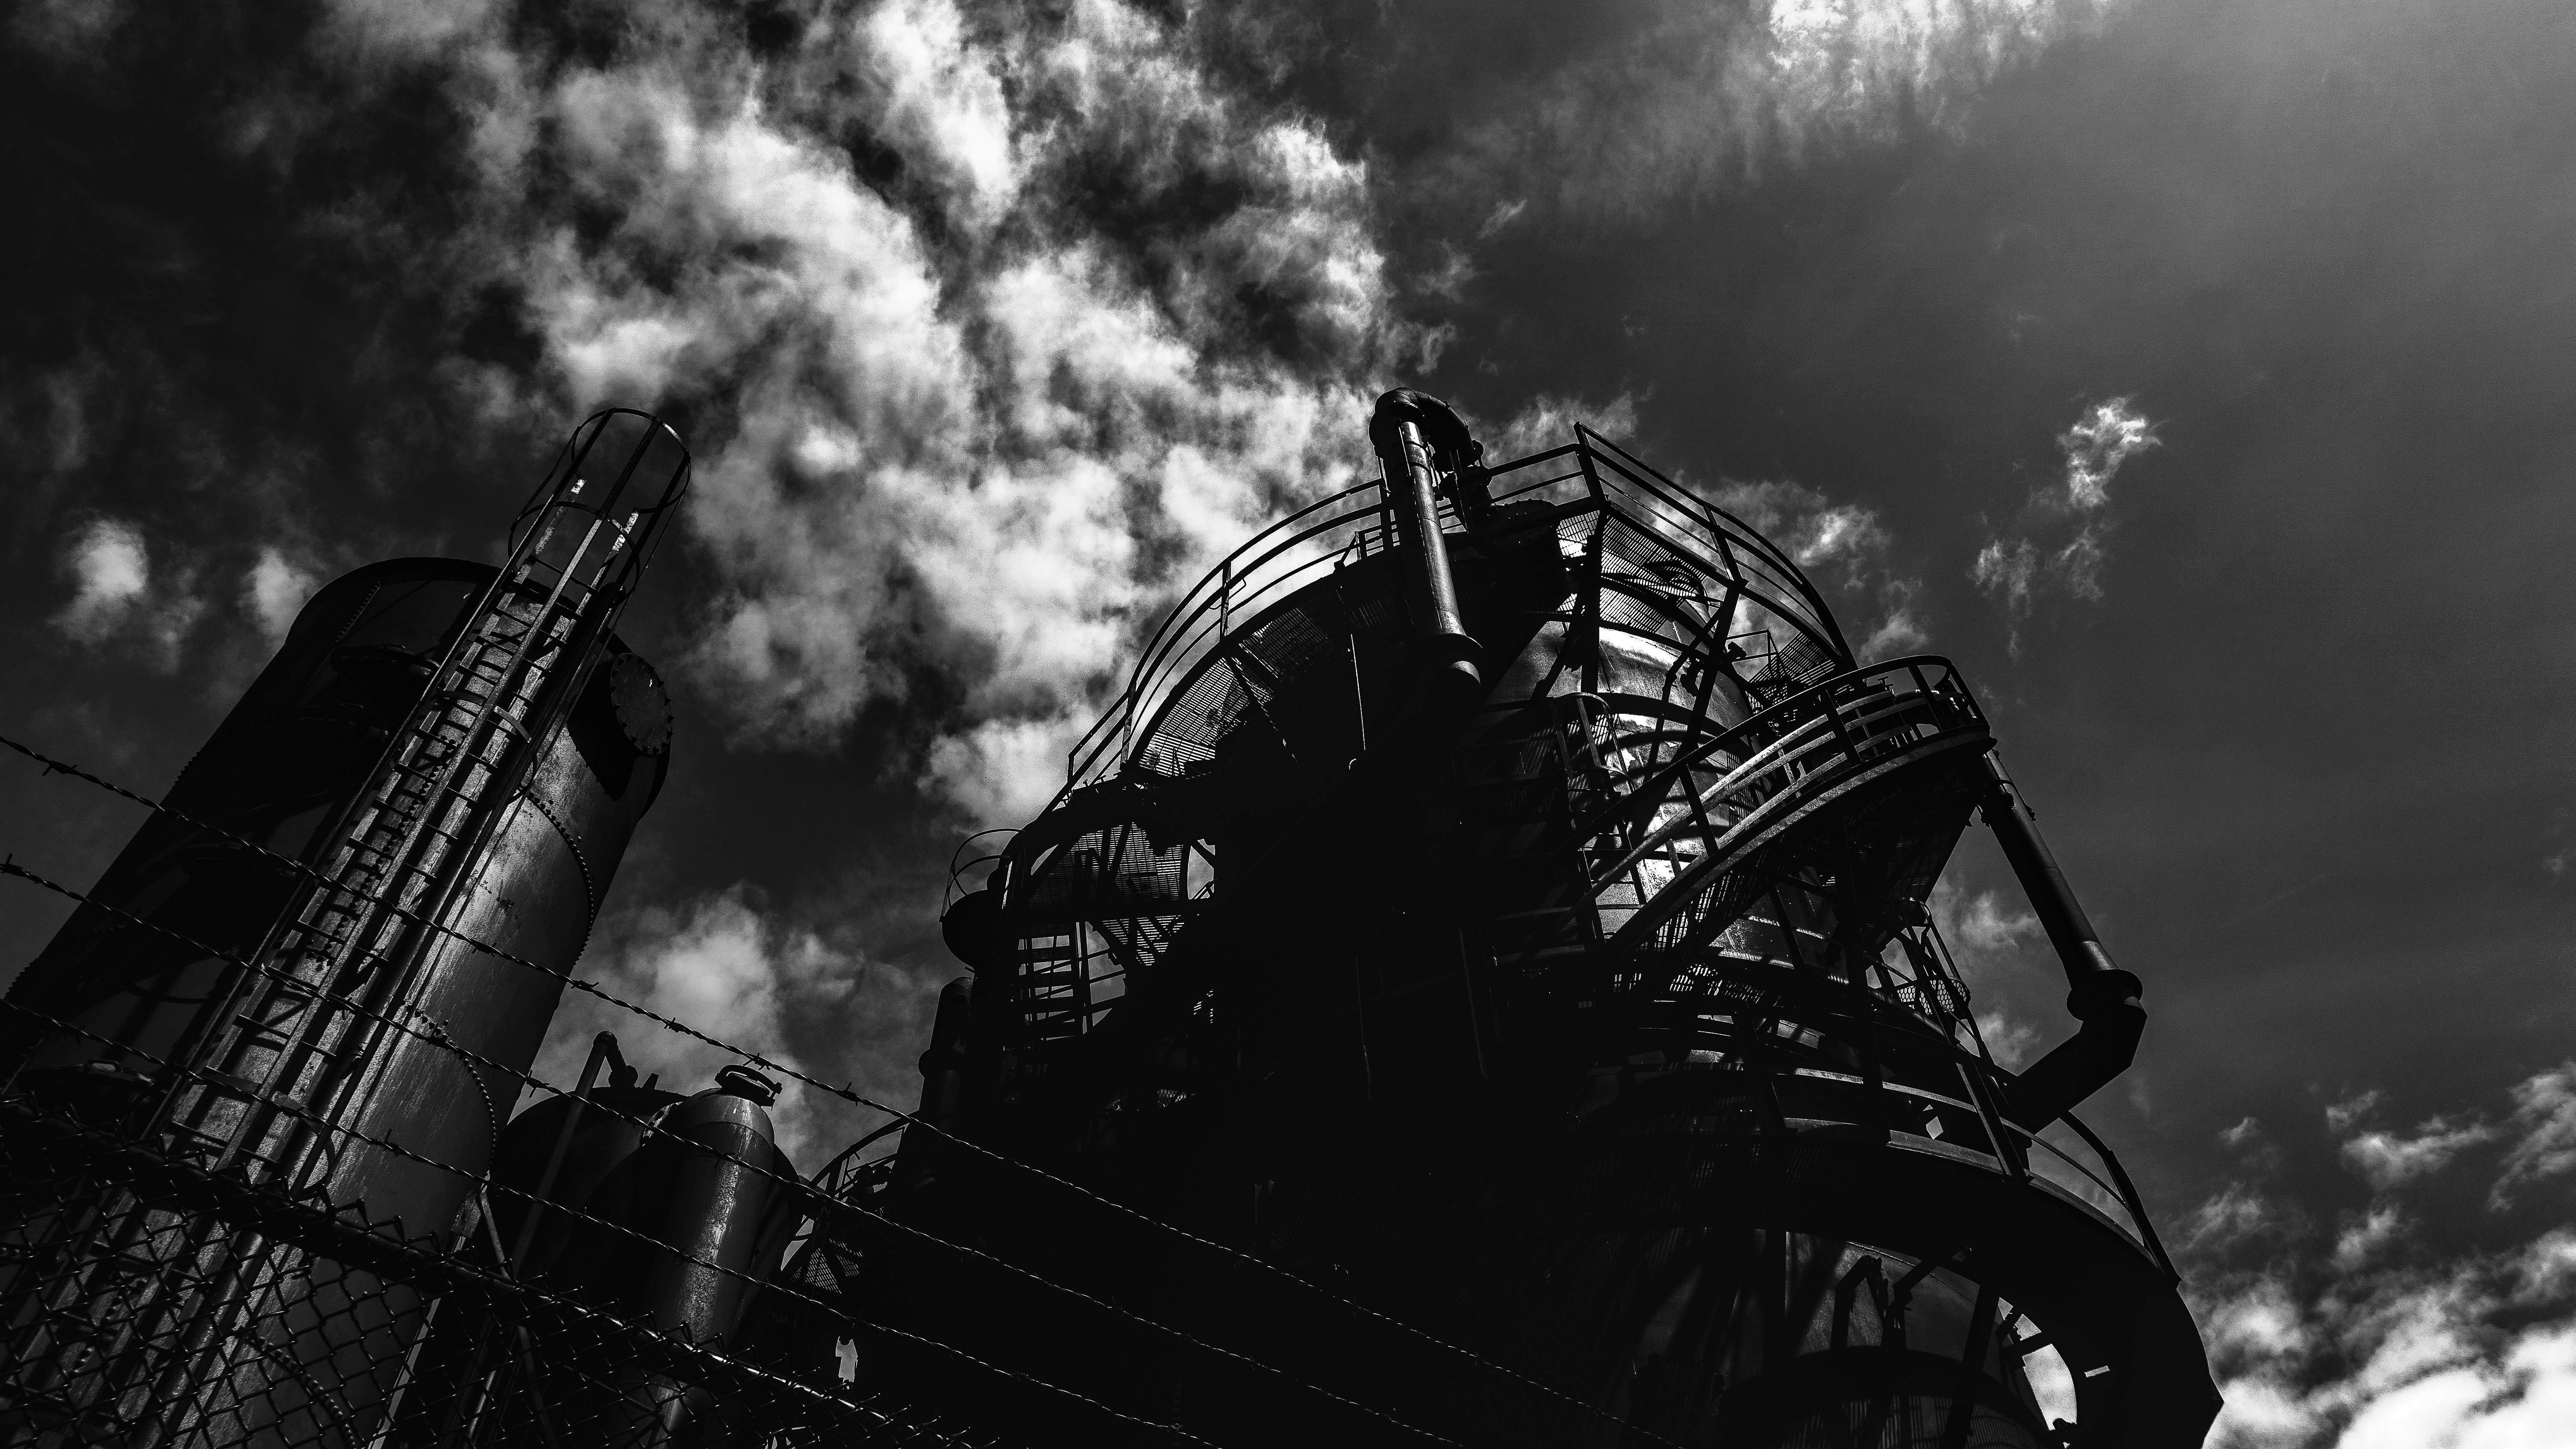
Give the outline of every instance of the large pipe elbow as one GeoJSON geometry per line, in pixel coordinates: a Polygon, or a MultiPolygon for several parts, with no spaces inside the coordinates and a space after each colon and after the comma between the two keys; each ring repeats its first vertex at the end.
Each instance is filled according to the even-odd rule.
{"type": "Polygon", "coordinates": [[[2095,1006],[2097,1014],[2083,1019],[2076,1033],[2017,1076],[2009,1093],[2008,1114],[2025,1129],[2035,1132],[2077,1106],[2124,1073],[2134,1060],[2148,1016],[2135,995],[2117,1003],[2095,1006]]]}
{"type": "Polygon", "coordinates": [[[2113,963],[2090,920],[1998,761],[1990,753],[1985,760],[1990,785],[1982,812],[2056,951],[2068,980],[2067,1010],[2080,1022],[2078,1032],[2019,1075],[2012,1093],[2011,1116],[2034,1132],[2093,1095],[2132,1065],[2146,1022],[2141,978],[2113,963]]]}
{"type": "Polygon", "coordinates": [[[1474,444],[1469,429],[1453,408],[1440,399],[1414,389],[1402,388],[1383,393],[1375,404],[1369,426],[1371,443],[1382,460],[1391,459],[1399,446],[1399,430],[1405,423],[1412,423],[1421,433],[1421,440],[1439,456],[1462,457],[1474,444]]]}

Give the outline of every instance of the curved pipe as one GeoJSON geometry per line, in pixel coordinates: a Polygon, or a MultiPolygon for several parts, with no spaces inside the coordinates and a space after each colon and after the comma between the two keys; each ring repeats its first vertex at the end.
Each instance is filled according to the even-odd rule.
{"type": "Polygon", "coordinates": [[[1989,777],[1983,812],[2058,955],[2069,980],[2068,1010],[2081,1022],[2078,1032],[2019,1075],[2010,1095],[2010,1115],[2022,1126],[2035,1132],[2088,1098],[2131,1066],[2146,1023],[2140,978],[2114,964],[1997,757],[1990,753],[1983,760],[1989,777]]]}

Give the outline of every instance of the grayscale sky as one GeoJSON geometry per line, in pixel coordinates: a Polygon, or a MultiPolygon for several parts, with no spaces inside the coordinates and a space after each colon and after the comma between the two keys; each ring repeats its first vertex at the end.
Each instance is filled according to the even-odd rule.
{"type": "MultiPolygon", "coordinates": [[[[2155,1013],[2138,1071],[2091,1106],[2183,1247],[2230,1404],[2214,1444],[2538,1445],[2576,1420],[2576,997],[2568,990],[2576,788],[2566,764],[2576,640],[2564,562],[2576,523],[2576,6],[2508,0],[1778,0],[1466,0],[661,3],[345,0],[147,7],[116,0],[22,0],[1,24],[0,728],[149,792],[167,785],[319,581],[363,561],[421,551],[484,558],[569,424],[602,402],[663,408],[699,451],[697,491],[626,631],[673,678],[682,714],[674,780],[627,861],[586,967],[654,1004],[909,1105],[930,992],[955,972],[934,931],[948,853],[967,831],[1029,814],[1171,595],[1262,521],[1363,474],[1368,399],[1402,382],[1450,395],[1495,439],[1539,440],[1583,417],[1773,528],[1806,558],[1867,653],[1943,652],[1976,682],[2053,844],[2155,1013]]],[[[1972,837],[1938,899],[2000,1052],[2035,1052],[2066,1031],[2054,967],[1989,843],[1972,837]]],[[[0,758],[0,849],[85,884],[134,827],[133,808],[0,758]]],[[[0,972],[34,953],[65,909],[0,881],[0,972]]],[[[868,1122],[791,1099],[795,1145],[817,1159],[868,1122]]],[[[713,1064],[638,1028],[633,1054],[683,1076],[713,1064]]],[[[571,1006],[560,1045],[616,1020],[571,1006]]]]}

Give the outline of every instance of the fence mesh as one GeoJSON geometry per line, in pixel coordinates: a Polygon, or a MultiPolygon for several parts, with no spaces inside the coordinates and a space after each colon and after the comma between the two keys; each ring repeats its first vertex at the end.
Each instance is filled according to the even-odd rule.
{"type": "MultiPolygon", "coordinates": [[[[501,1264],[482,1195],[451,1231],[404,1237],[357,1205],[298,1198],[251,1186],[161,1142],[140,1139],[64,1091],[20,1088],[0,1098],[0,1444],[17,1445],[328,1446],[333,1449],[444,1445],[984,1445],[996,1439],[842,1380],[839,1360],[786,1365],[749,1330],[734,1344],[697,1344],[511,1275],[501,1264]]],[[[856,1341],[878,1330],[826,1315],[820,1326],[856,1341]]]]}

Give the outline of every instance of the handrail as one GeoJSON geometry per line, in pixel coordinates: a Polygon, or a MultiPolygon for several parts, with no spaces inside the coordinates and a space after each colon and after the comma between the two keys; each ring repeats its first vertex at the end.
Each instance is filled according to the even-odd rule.
{"type": "Polygon", "coordinates": [[[1919,692],[1930,695],[1932,682],[1921,673],[1926,666],[1943,671],[1937,683],[1956,684],[1960,696],[1979,721],[1985,717],[1953,664],[1944,656],[1920,654],[1900,657],[1843,671],[1807,686],[1763,708],[1727,730],[1709,737],[1694,755],[1677,758],[1664,768],[1667,776],[1695,764],[1736,737],[1749,735],[1812,707],[1824,693],[1864,680],[1906,669],[1917,678],[1919,692]]]}
{"type": "Polygon", "coordinates": [[[943,915],[959,896],[967,893],[961,885],[964,874],[980,864],[1008,859],[1009,843],[1005,843],[1000,849],[987,852],[969,859],[965,853],[976,841],[992,835],[1017,836],[1021,830],[1017,827],[996,827],[976,832],[962,840],[952,854],[948,881],[942,897],[941,910],[943,915]]]}
{"type": "MultiPolygon", "coordinates": [[[[1788,1076],[1829,1083],[1832,1087],[1924,1100],[1979,1117],[1991,1138],[1999,1124],[2008,1135],[2042,1148],[2096,1188],[2128,1218],[2127,1235],[2171,1277],[2175,1271],[2136,1187],[2117,1157],[2093,1131],[2070,1112],[2058,1117],[2083,1140],[2108,1178],[2037,1133],[1988,1112],[1978,1103],[1958,1099],[1886,1077],[1876,1081],[1846,1073],[1791,1067],[1788,1076]]],[[[2004,1074],[1976,1055],[1946,1043],[1937,1048],[1988,1091],[2004,1084],[2004,1074]]],[[[1994,1159],[1999,1174],[2016,1177],[2011,1164],[1999,1151],[1974,1155],[1994,1159]]]]}
{"type": "Polygon", "coordinates": [[[1821,596],[1783,549],[1732,513],[1693,494],[1611,440],[1585,425],[1577,424],[1578,437],[1607,451],[1606,462],[1648,495],[1687,514],[1697,508],[1703,515],[1700,521],[1715,537],[1749,547],[1784,576],[1782,580],[1816,617],[1807,623],[1821,624],[1824,637],[1839,658],[1849,659],[1854,656],[1821,596]]]}
{"type": "Polygon", "coordinates": [[[1618,906],[1632,912],[1614,934],[1611,950],[1634,949],[1678,914],[1731,862],[1731,848],[1754,833],[1813,784],[1868,762],[1897,712],[1913,713],[1945,734],[1984,724],[1984,717],[1957,671],[1938,656],[1910,656],[1842,673],[1817,683],[1684,751],[1577,828],[1585,839],[1595,839],[1670,806],[1676,815],[1621,851],[1619,862],[1592,882],[1595,905],[1616,882],[1659,848],[1696,827],[1704,838],[1698,857],[1651,893],[1618,906]],[[1722,824],[1709,816],[1710,807],[1770,775],[1795,771],[1744,813],[1722,824]],[[1858,720],[1846,719],[1846,711],[1887,688],[1887,680],[1910,676],[1915,691],[1858,720]],[[1730,750],[1745,756],[1706,791],[1692,788],[1689,771],[1730,750]],[[1816,766],[1800,762],[1831,745],[1832,760],[1816,766]],[[1853,725],[1874,726],[1856,734],[1853,725]]]}
{"type": "MultiPolygon", "coordinates": [[[[1380,481],[1371,479],[1320,498],[1255,534],[1184,591],[1142,646],[1124,688],[1068,751],[1066,793],[1121,768],[1154,738],[1162,714],[1200,664],[1219,650],[1234,618],[1258,619],[1272,600],[1298,587],[1302,578],[1340,564],[1355,546],[1365,554],[1385,530],[1380,481]],[[1280,559],[1339,530],[1349,530],[1338,546],[1281,564],[1280,559]]],[[[1513,501],[1579,481],[1584,495],[1563,501],[1558,527],[1578,517],[1612,517],[1688,558],[1713,543],[1715,557],[1694,559],[1694,565],[1847,660],[1851,656],[1820,594],[1782,549],[1729,512],[1692,494],[1588,427],[1577,425],[1576,440],[1499,466],[1488,474],[1496,503],[1513,501]],[[1548,468],[1570,458],[1572,467],[1548,468]]],[[[1442,501],[1440,515],[1453,526],[1458,522],[1454,502],[1442,501]]]]}
{"type": "MultiPolygon", "coordinates": [[[[1130,674],[1129,685],[1119,698],[1077,742],[1069,756],[1069,775],[1078,780],[1096,752],[1094,741],[1115,723],[1132,715],[1135,702],[1146,692],[1148,678],[1177,644],[1177,633],[1205,614],[1210,601],[1200,598],[1214,583],[1221,592],[1215,603],[1228,603],[1221,591],[1229,590],[1237,563],[1250,553],[1318,511],[1380,488],[1376,482],[1365,482],[1324,497],[1260,531],[1223,558],[1220,563],[1185,591],[1147,642],[1130,674]]],[[[1377,511],[1373,502],[1367,511],[1377,511]]],[[[1315,529],[1300,537],[1311,537],[1315,529]]]]}
{"type": "Polygon", "coordinates": [[[2057,1145],[2019,1125],[2007,1122],[2007,1126],[2014,1135],[2027,1143],[2046,1149],[2050,1155],[2070,1168],[2101,1192],[2106,1199],[2119,1204],[2127,1211],[2127,1205],[2114,1185],[2089,1169],[2057,1145]]]}
{"type": "Polygon", "coordinates": [[[2118,1197],[2141,1230],[2146,1244],[2168,1276],[2178,1282],[2179,1275],[2153,1227],[2140,1194],[2117,1158],[2090,1128],[2070,1111],[2061,1113],[2058,1119],[2076,1131],[2094,1151],[2118,1184],[2118,1197]]]}

